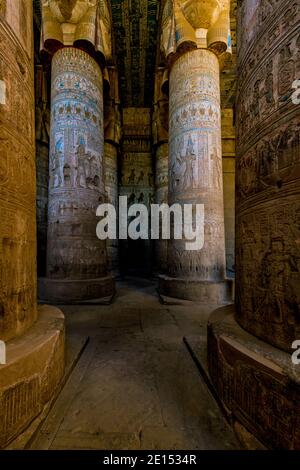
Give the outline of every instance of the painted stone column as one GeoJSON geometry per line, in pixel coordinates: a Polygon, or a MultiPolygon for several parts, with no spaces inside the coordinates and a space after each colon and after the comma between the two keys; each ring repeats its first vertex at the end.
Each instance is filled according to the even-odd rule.
{"type": "Polygon", "coordinates": [[[8,0],[0,3],[0,209],[0,332],[1,350],[0,373],[0,449],[4,448],[33,423],[56,392],[64,372],[64,318],[62,313],[54,307],[37,306],[36,290],[36,192],[34,102],[34,70],[32,2],[8,0]],[[2,356],[3,348],[6,352],[5,357],[2,356]]]}
{"type": "MultiPolygon", "coordinates": [[[[168,204],[168,161],[169,149],[168,142],[161,142],[156,148],[155,155],[155,159],[156,167],[155,165],[156,176],[155,180],[156,186],[156,204],[168,204]]],[[[156,270],[161,273],[165,273],[167,270],[167,259],[168,241],[161,239],[156,241],[155,248],[156,270]]]]}
{"type": "MultiPolygon", "coordinates": [[[[118,216],[119,191],[118,182],[118,163],[119,149],[122,131],[121,126],[121,119],[119,93],[119,89],[117,69],[112,66],[107,68],[107,74],[109,82],[109,93],[105,96],[104,105],[104,176],[106,197],[108,202],[114,205],[118,216]]],[[[116,240],[107,240],[108,269],[117,276],[119,273],[119,242],[117,238],[116,240]]],[[[118,226],[118,218],[117,223],[118,226]]]]}
{"type": "Polygon", "coordinates": [[[205,216],[205,237],[203,250],[195,251],[186,251],[185,246],[186,240],[170,240],[168,244],[168,277],[161,278],[161,292],[172,297],[220,302],[226,300],[229,286],[224,282],[226,269],[225,252],[224,217],[222,167],[219,61],[214,53],[206,49],[195,49],[180,56],[173,64],[170,75],[169,116],[169,204],[204,204],[205,216]]]}
{"type": "Polygon", "coordinates": [[[50,145],[48,233],[47,266],[47,279],[40,280],[41,297],[57,302],[73,302],[112,295],[114,287],[112,278],[107,275],[107,261],[106,244],[96,237],[96,209],[105,199],[103,164],[104,143],[103,126],[103,80],[100,68],[93,58],[83,51],[72,47],[57,50],[52,60],[51,134],[50,145]]]}
{"type": "Polygon", "coordinates": [[[300,6],[291,1],[278,0],[275,4],[245,0],[238,3],[238,74],[236,123],[237,130],[236,201],[236,305],[214,312],[210,319],[208,327],[208,346],[209,372],[216,391],[225,408],[230,411],[233,422],[237,421],[269,448],[279,449],[300,450],[300,371],[297,362],[299,355],[293,345],[300,337],[300,105],[293,101],[293,82],[299,78],[299,37],[300,6]]]}
{"type": "Polygon", "coordinates": [[[18,15],[21,13],[17,7],[16,18],[8,18],[12,13],[14,6],[12,1],[7,5],[2,3],[0,7],[1,46],[0,57],[0,209],[1,216],[0,239],[0,339],[5,341],[17,335],[23,334],[37,319],[36,290],[36,216],[35,203],[36,191],[35,158],[34,108],[34,74],[33,67],[32,34],[29,24],[30,14],[28,10],[24,12],[23,27],[19,33],[18,15]],[[16,59],[16,53],[25,55],[23,64],[16,59]],[[23,49],[18,49],[18,40],[24,43],[23,49]],[[24,29],[28,27],[29,31],[27,36],[24,29]]]}
{"type": "Polygon", "coordinates": [[[46,275],[47,255],[47,235],[48,203],[49,164],[49,151],[50,129],[50,100],[47,95],[47,76],[41,65],[37,65],[35,72],[35,96],[36,100],[35,104],[36,130],[36,167],[37,189],[36,201],[37,211],[37,269],[38,277],[43,277],[46,275]]]}
{"type": "MultiPolygon", "coordinates": [[[[168,143],[169,135],[168,131],[169,127],[169,108],[168,97],[164,86],[168,81],[168,72],[167,68],[159,67],[156,72],[155,81],[155,86],[154,109],[152,119],[152,135],[155,159],[155,202],[160,205],[168,202],[168,160],[169,150],[168,143]]],[[[155,242],[155,270],[159,273],[166,273],[167,269],[167,253],[168,241],[161,238],[155,242]]]]}
{"type": "MultiPolygon", "coordinates": [[[[104,147],[105,163],[105,186],[107,201],[115,207],[117,213],[118,215],[118,148],[114,144],[109,141],[105,141],[104,147]]],[[[117,274],[119,270],[119,248],[118,239],[114,240],[107,240],[107,245],[108,267],[111,272],[117,274]]]]}

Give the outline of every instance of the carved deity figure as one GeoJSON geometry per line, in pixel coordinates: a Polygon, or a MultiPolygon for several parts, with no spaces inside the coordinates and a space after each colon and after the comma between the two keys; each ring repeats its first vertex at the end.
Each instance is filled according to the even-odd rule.
{"type": "Polygon", "coordinates": [[[220,157],[219,159],[218,151],[216,147],[214,147],[210,157],[213,164],[213,183],[215,187],[216,185],[219,189],[221,188],[222,176],[222,163],[220,157]]]}

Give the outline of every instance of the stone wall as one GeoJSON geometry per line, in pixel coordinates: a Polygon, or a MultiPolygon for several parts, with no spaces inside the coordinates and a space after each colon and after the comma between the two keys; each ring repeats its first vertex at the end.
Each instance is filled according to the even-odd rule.
{"type": "MultiPolygon", "coordinates": [[[[151,204],[155,203],[154,171],[152,159],[151,146],[151,118],[150,109],[146,108],[123,108],[123,140],[120,165],[120,171],[119,192],[120,196],[127,196],[128,200],[128,208],[133,204],[144,204],[149,208],[151,204]]],[[[133,240],[129,239],[120,241],[121,268],[122,272],[135,273],[150,274],[152,267],[152,244],[151,240],[133,240]]]]}

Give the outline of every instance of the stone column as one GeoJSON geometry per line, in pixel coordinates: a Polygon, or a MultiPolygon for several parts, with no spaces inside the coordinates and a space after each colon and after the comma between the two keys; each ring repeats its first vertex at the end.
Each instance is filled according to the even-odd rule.
{"type": "Polygon", "coordinates": [[[226,300],[229,286],[224,282],[226,269],[225,252],[224,217],[222,167],[219,60],[214,53],[206,49],[195,49],[185,53],[175,60],[170,73],[169,114],[169,204],[177,203],[184,204],[204,204],[205,216],[205,239],[203,249],[198,251],[186,251],[185,246],[186,240],[177,240],[171,239],[168,245],[168,277],[161,278],[160,291],[168,296],[206,301],[219,302],[226,300]]]}
{"type": "Polygon", "coordinates": [[[35,108],[36,116],[36,166],[37,188],[36,202],[37,208],[37,272],[39,277],[43,277],[46,275],[47,253],[47,230],[48,208],[48,194],[49,172],[49,151],[50,129],[50,97],[47,96],[47,76],[42,65],[36,65],[35,70],[35,92],[36,104],[35,108]]]}
{"type": "MultiPolygon", "coordinates": [[[[114,144],[109,141],[105,141],[104,147],[105,163],[105,186],[106,194],[108,202],[114,206],[118,215],[118,199],[119,195],[118,188],[118,148],[114,144]]],[[[119,270],[119,246],[118,239],[114,240],[107,240],[107,246],[108,266],[109,270],[115,274],[118,274],[119,270]]]]}
{"type": "Polygon", "coordinates": [[[41,412],[46,404],[57,390],[64,371],[64,318],[61,312],[51,307],[37,307],[36,290],[36,200],[34,105],[33,28],[32,2],[9,0],[0,3],[0,196],[0,340],[5,341],[6,363],[0,366],[0,448],[4,447],[26,429],[41,412]]]}
{"type": "MultiPolygon", "coordinates": [[[[168,142],[162,142],[156,147],[155,154],[155,166],[156,176],[155,180],[156,186],[156,204],[168,204],[168,163],[169,149],[168,142]]],[[[165,273],[167,270],[167,259],[168,241],[161,239],[156,241],[155,246],[155,255],[156,261],[155,263],[157,272],[161,273],[165,273]]]]}
{"type": "Polygon", "coordinates": [[[57,50],[52,60],[51,134],[50,145],[50,165],[47,266],[47,278],[40,281],[40,294],[42,298],[57,302],[69,302],[109,296],[113,293],[114,287],[112,278],[107,275],[107,262],[106,243],[99,240],[96,235],[96,210],[99,204],[105,200],[103,162],[104,146],[103,123],[103,81],[101,69],[93,58],[83,51],[72,47],[57,50]]]}
{"type": "MultiPolygon", "coordinates": [[[[118,180],[118,163],[119,149],[121,137],[121,119],[117,68],[108,66],[107,71],[109,83],[109,93],[105,96],[104,107],[104,138],[105,142],[104,147],[104,175],[106,196],[109,203],[113,204],[118,214],[119,191],[118,180]]],[[[118,239],[114,240],[107,240],[108,267],[110,271],[117,275],[119,274],[119,244],[118,239]]]]}
{"type": "Polygon", "coordinates": [[[214,312],[209,322],[208,339],[209,372],[216,391],[224,405],[230,411],[233,421],[237,420],[236,430],[245,427],[269,448],[300,450],[300,371],[297,362],[299,354],[293,355],[293,343],[300,340],[300,128],[300,107],[292,98],[294,81],[299,78],[299,35],[300,7],[293,2],[280,0],[274,4],[245,0],[238,5],[239,38],[237,104],[236,227],[236,305],[214,312]]]}
{"type": "MultiPolygon", "coordinates": [[[[169,126],[168,119],[169,104],[167,95],[163,89],[163,84],[167,81],[168,73],[167,69],[161,68],[156,71],[155,90],[155,95],[154,110],[152,120],[152,134],[155,157],[155,200],[156,204],[168,204],[168,158],[169,154],[168,137],[169,139],[168,130],[169,126]]],[[[167,250],[168,244],[167,240],[160,239],[155,242],[155,270],[159,273],[165,273],[167,270],[167,250]]]]}
{"type": "MultiPolygon", "coordinates": [[[[17,7],[15,19],[9,18],[10,22],[4,21],[12,12],[14,7],[12,0],[7,6],[5,2],[0,7],[1,15],[0,19],[1,33],[0,80],[1,93],[0,100],[0,210],[1,215],[0,242],[0,265],[1,269],[0,304],[0,322],[1,340],[7,340],[17,335],[23,334],[37,319],[36,289],[36,212],[35,207],[36,187],[35,164],[34,101],[34,87],[33,54],[31,42],[32,32],[29,25],[29,14],[28,10],[22,24],[24,29],[28,26],[29,30],[28,35],[24,48],[18,49],[18,25],[18,17],[21,13],[17,7]],[[24,55],[27,50],[30,60],[24,55]],[[22,63],[20,53],[24,54],[22,63]],[[13,30],[13,38],[9,35],[13,30]],[[13,56],[19,52],[18,58],[13,56]],[[21,69],[25,71],[22,75],[21,69]]],[[[19,34],[23,40],[22,35],[26,32],[22,30],[19,34]]]]}

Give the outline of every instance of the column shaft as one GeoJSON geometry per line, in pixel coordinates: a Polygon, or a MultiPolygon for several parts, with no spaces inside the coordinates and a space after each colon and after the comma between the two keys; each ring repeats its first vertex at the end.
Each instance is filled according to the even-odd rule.
{"type": "Polygon", "coordinates": [[[1,350],[7,354],[1,355],[0,392],[0,449],[5,448],[21,433],[29,428],[56,392],[64,372],[64,318],[62,313],[54,307],[44,306],[37,307],[36,293],[36,188],[34,115],[33,24],[32,2],[8,0],[0,3],[0,252],[0,330],[1,350]]]}
{"type": "Polygon", "coordinates": [[[107,262],[106,243],[97,239],[96,232],[97,219],[96,210],[99,204],[105,200],[103,161],[104,146],[103,125],[103,82],[102,73],[97,63],[84,51],[71,47],[61,49],[54,55],[52,65],[51,130],[50,145],[48,233],[47,266],[48,281],[41,283],[41,296],[58,301],[65,300],[72,301],[83,300],[110,295],[113,290],[112,278],[107,277],[107,262]]]}
{"type": "Polygon", "coordinates": [[[12,2],[0,6],[0,168],[0,325],[1,339],[6,341],[15,336],[24,333],[37,318],[36,295],[36,214],[35,207],[36,187],[35,164],[34,107],[34,84],[32,38],[31,24],[32,20],[32,11],[31,7],[23,9],[23,17],[21,22],[21,9],[12,2]],[[22,65],[19,61],[22,56],[22,65]]]}
{"type": "Polygon", "coordinates": [[[192,204],[204,204],[205,212],[205,239],[203,249],[196,251],[187,251],[185,247],[186,240],[177,240],[171,239],[168,245],[168,273],[170,277],[164,289],[169,295],[195,299],[223,301],[227,294],[227,286],[223,283],[225,274],[225,246],[222,166],[219,63],[217,57],[210,50],[198,49],[183,54],[173,65],[170,76],[169,138],[169,203],[192,204]]]}
{"type": "MultiPolygon", "coordinates": [[[[106,141],[104,145],[104,150],[105,162],[104,166],[105,170],[105,184],[106,194],[109,203],[115,207],[117,213],[118,215],[118,160],[117,162],[118,154],[118,150],[116,146],[110,142],[106,141]]],[[[119,257],[118,252],[119,248],[118,243],[118,239],[114,240],[108,240],[107,244],[108,266],[110,271],[117,273],[119,269],[119,257]]]]}
{"type": "MultiPolygon", "coordinates": [[[[156,159],[156,203],[159,204],[168,203],[168,160],[169,148],[167,142],[163,142],[157,146],[155,155],[156,159]]],[[[163,273],[167,272],[167,259],[168,241],[161,239],[156,242],[155,246],[156,268],[158,272],[163,273]]]]}

